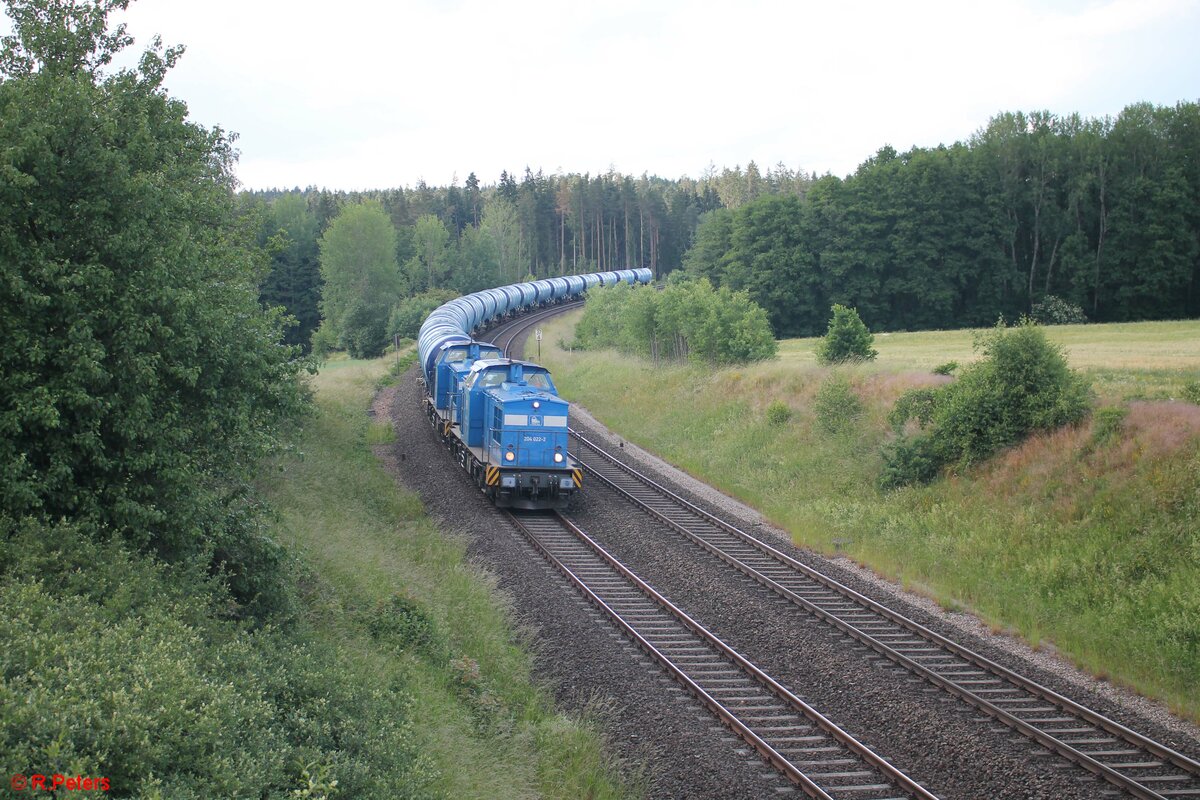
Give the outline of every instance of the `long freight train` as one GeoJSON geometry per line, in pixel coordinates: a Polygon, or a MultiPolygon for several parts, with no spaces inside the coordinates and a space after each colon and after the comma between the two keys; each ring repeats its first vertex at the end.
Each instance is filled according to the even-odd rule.
{"type": "Polygon", "coordinates": [[[505,357],[496,345],[475,339],[472,334],[487,323],[538,306],[576,298],[595,285],[650,283],[653,274],[646,268],[560,277],[501,287],[456,298],[432,312],[421,327],[418,343],[426,412],[439,435],[474,481],[498,506],[534,509],[564,507],[581,485],[581,468],[568,451],[568,404],[558,396],[549,371],[537,364],[505,357]]]}

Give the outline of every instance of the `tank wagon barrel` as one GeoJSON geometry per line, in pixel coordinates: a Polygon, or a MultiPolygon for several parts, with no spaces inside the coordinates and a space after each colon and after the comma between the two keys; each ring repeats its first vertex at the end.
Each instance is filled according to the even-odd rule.
{"type": "Polygon", "coordinates": [[[442,346],[456,339],[471,340],[471,332],[493,319],[551,300],[561,300],[576,297],[592,287],[599,285],[612,285],[620,281],[630,283],[649,283],[653,277],[650,270],[642,268],[581,275],[574,275],[500,287],[475,293],[454,299],[434,310],[421,327],[418,340],[418,351],[423,371],[428,381],[437,354],[442,346]]]}

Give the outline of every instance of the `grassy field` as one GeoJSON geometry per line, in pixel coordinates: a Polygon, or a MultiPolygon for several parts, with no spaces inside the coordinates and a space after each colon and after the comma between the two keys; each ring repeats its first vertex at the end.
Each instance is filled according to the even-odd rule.
{"type": "Polygon", "coordinates": [[[317,630],[340,644],[355,662],[361,679],[380,685],[403,685],[413,696],[412,712],[423,752],[433,759],[440,775],[438,790],[450,798],[613,798],[637,796],[640,790],[623,786],[613,766],[605,760],[600,738],[590,724],[556,712],[546,695],[531,683],[529,655],[517,644],[502,601],[487,578],[464,564],[464,546],[440,533],[424,514],[418,498],[398,488],[371,451],[371,446],[393,439],[389,424],[371,422],[366,412],[377,385],[388,376],[389,359],[370,361],[329,361],[314,380],[319,413],[304,433],[295,455],[283,461],[267,489],[271,503],[280,513],[275,536],[312,568],[306,606],[317,630]],[[405,634],[400,647],[392,634],[405,634]]]}
{"type": "Polygon", "coordinates": [[[900,333],[876,337],[877,362],[834,370],[817,366],[813,339],[784,341],[776,362],[718,370],[654,364],[609,352],[585,353],[552,346],[572,339],[574,315],[544,326],[543,357],[562,393],[630,439],[760,510],[802,544],[830,553],[838,546],[860,562],[952,608],[968,608],[997,629],[1014,630],[1036,646],[1053,645],[1083,668],[1164,700],[1181,714],[1200,720],[1200,406],[1180,401],[1188,383],[1200,380],[1200,322],[1051,327],[1047,334],[1066,349],[1070,363],[1092,378],[1101,406],[1122,406],[1128,413],[1113,436],[1104,436],[1092,423],[1034,438],[964,475],[885,494],[876,488],[881,446],[890,435],[885,416],[903,390],[952,380],[930,372],[939,363],[974,360],[972,331],[900,333]],[[866,411],[848,431],[830,434],[814,416],[813,399],[834,375],[847,378],[866,411]],[[793,418],[781,425],[768,424],[764,410],[775,400],[791,408],[793,418]]]}

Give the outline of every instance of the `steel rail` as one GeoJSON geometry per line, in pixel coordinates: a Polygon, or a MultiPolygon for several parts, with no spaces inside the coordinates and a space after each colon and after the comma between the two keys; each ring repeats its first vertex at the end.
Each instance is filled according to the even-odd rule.
{"type": "MultiPolygon", "coordinates": [[[[507,513],[510,519],[532,545],[596,607],[609,616],[611,621],[723,722],[771,764],[812,797],[833,800],[843,793],[863,798],[866,791],[874,795],[899,788],[907,797],[932,800],[936,797],[784,687],[698,623],[616,559],[587,534],[560,515],[536,517],[507,513]],[[697,667],[726,662],[731,664],[850,753],[874,769],[885,783],[822,786],[772,743],[763,726],[738,716],[736,705],[720,701],[697,674],[697,667]],[[718,655],[719,661],[697,662],[700,656],[690,655],[688,665],[681,664],[668,653],[669,644],[656,644],[638,628],[647,621],[645,606],[633,603],[628,597],[612,602],[613,589],[610,583],[608,600],[603,596],[606,592],[593,586],[607,579],[607,573],[597,573],[596,562],[637,590],[650,605],[663,611],[718,655]],[[546,540],[558,531],[565,531],[592,560],[582,561],[546,540]],[[547,524],[556,529],[548,532],[547,524]]],[[[869,772],[839,766],[835,772],[812,773],[816,776],[846,780],[877,779],[869,772]]],[[[774,723],[787,722],[786,716],[758,717],[774,723]]],[[[831,749],[807,746],[801,750],[807,752],[831,749]]],[[[682,646],[677,640],[673,640],[675,649],[696,650],[682,646]]],[[[662,639],[669,635],[659,628],[656,635],[662,639]]],[[[743,695],[745,703],[762,702],[743,695]]],[[[762,714],[762,705],[747,708],[762,714]]],[[[840,763],[844,760],[813,762],[819,764],[840,763]]],[[[817,740],[817,736],[804,736],[804,740],[817,740]]],[[[782,726],[791,732],[796,726],[782,726]]]]}
{"type": "MultiPolygon", "coordinates": [[[[521,358],[510,353],[510,349],[516,339],[536,323],[583,306],[584,300],[574,300],[545,308],[539,308],[505,321],[491,329],[491,334],[498,334],[491,339],[492,343],[500,347],[507,358],[521,358]]],[[[480,336],[488,336],[487,331],[480,336]]]]}
{"type": "Polygon", "coordinates": [[[590,473],[657,519],[734,568],[899,665],[978,708],[986,714],[1143,800],[1162,800],[1175,797],[1200,797],[1200,763],[982,656],[792,558],[768,544],[705,511],[612,455],[573,428],[572,436],[611,465],[699,520],[727,533],[784,567],[966,662],[1040,701],[1052,703],[1058,710],[1111,735],[1183,771],[1184,775],[1160,774],[1141,776],[1145,782],[1187,784],[1156,790],[1117,769],[1164,769],[1162,762],[1131,760],[1129,751],[1101,750],[1089,754],[1071,744],[1101,744],[1092,740],[1067,741],[1052,734],[1065,732],[1086,736],[1088,732],[1075,728],[1045,730],[1032,723],[1061,726],[1072,720],[1047,716],[1038,709],[1012,709],[1038,715],[1027,721],[968,687],[990,681],[952,679],[949,665],[942,665],[945,676],[880,639],[881,631],[869,632],[861,629],[872,622],[847,622],[854,613],[843,611],[840,616],[744,561],[745,556],[731,554],[618,484],[591,463],[583,462],[590,473]],[[1094,756],[1103,755],[1108,763],[1094,756]]]}

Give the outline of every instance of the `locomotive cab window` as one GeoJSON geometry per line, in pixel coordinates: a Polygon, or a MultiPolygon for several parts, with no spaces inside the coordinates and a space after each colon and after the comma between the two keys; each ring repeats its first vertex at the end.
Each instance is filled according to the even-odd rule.
{"type": "Polygon", "coordinates": [[[526,375],[526,380],[529,385],[536,388],[549,391],[551,387],[548,376],[544,373],[534,373],[526,375]]]}
{"type": "Polygon", "coordinates": [[[480,384],[481,389],[495,386],[502,384],[506,380],[507,376],[506,372],[502,370],[491,370],[483,374],[482,380],[480,384]]]}
{"type": "Polygon", "coordinates": [[[500,434],[503,423],[503,410],[499,407],[494,408],[493,426],[492,424],[491,438],[494,443],[499,444],[500,442],[500,434]]]}

